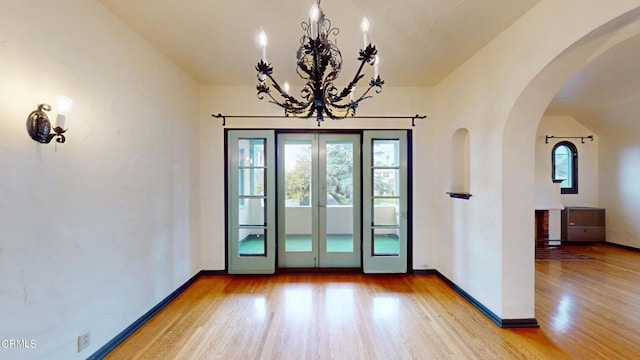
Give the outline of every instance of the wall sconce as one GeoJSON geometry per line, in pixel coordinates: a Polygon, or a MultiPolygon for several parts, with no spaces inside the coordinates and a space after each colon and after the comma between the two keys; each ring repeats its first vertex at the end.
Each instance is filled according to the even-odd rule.
{"type": "Polygon", "coordinates": [[[68,129],[63,129],[66,118],[66,114],[70,109],[73,103],[71,99],[65,96],[56,96],[56,109],[58,113],[56,117],[56,126],[52,129],[51,123],[45,111],[51,111],[52,109],[50,105],[46,104],[39,104],[37,109],[31,112],[27,118],[26,124],[28,133],[33,140],[45,144],[50,143],[55,136],[57,143],[63,143],[66,141],[64,134],[68,129]],[[53,129],[54,133],[50,133],[53,129]]]}

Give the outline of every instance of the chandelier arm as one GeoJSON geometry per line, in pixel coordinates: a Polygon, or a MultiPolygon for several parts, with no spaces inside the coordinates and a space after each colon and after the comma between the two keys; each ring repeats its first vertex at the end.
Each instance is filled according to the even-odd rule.
{"type": "Polygon", "coordinates": [[[367,95],[371,90],[374,87],[376,87],[380,89],[380,90],[376,89],[377,94],[378,93],[381,91],[381,86],[377,86],[376,84],[370,84],[370,85],[362,95],[358,98],[352,101],[353,104],[355,104],[354,109],[361,101],[374,97],[371,95],[367,95]]]}
{"type": "MultiPolygon", "coordinates": [[[[285,98],[285,102],[283,103],[279,101],[269,91],[265,93],[272,99],[267,101],[278,106],[285,110],[285,116],[293,115],[295,117],[310,117],[313,113],[313,108],[310,103],[304,103],[299,101],[292,97],[287,95],[285,98]]],[[[280,91],[280,92],[282,96],[282,91],[280,91]]]]}
{"type": "MultiPolygon", "coordinates": [[[[298,100],[294,97],[285,92],[284,91],[280,86],[276,80],[269,74],[267,74],[267,77],[271,80],[273,87],[277,90],[281,97],[285,99],[285,102],[287,102],[294,106],[302,108],[306,108],[309,104],[310,103],[305,103],[298,100]]],[[[269,92],[269,95],[273,100],[277,102],[277,101],[269,92]]],[[[283,106],[284,108],[284,105],[280,105],[283,106]]],[[[280,104],[279,101],[278,104],[280,104]]]]}
{"type": "Polygon", "coordinates": [[[371,95],[367,96],[367,95],[369,92],[373,87],[373,85],[370,85],[366,90],[357,100],[358,103],[363,100],[366,99],[373,97],[371,95]]]}
{"type": "Polygon", "coordinates": [[[353,117],[355,114],[355,107],[347,105],[341,105],[339,106],[331,106],[329,109],[328,107],[326,112],[329,117],[334,120],[337,120],[349,117],[353,117]],[[341,110],[342,114],[339,115],[333,110],[337,110],[335,109],[341,110]]]}
{"type": "Polygon", "coordinates": [[[285,114],[287,117],[289,113],[296,114],[301,114],[309,107],[308,103],[306,106],[299,102],[297,104],[289,103],[287,105],[286,101],[284,104],[277,100],[272,94],[268,87],[265,85],[263,89],[258,92],[258,98],[262,100],[265,96],[265,93],[271,100],[267,101],[271,103],[279,106],[285,110],[285,114]]]}
{"type": "Polygon", "coordinates": [[[356,84],[361,80],[364,75],[361,75],[361,73],[365,64],[368,60],[365,58],[363,58],[358,69],[358,70],[349,84],[344,88],[340,94],[334,101],[339,101],[341,100],[351,93],[356,84]]]}
{"type": "Polygon", "coordinates": [[[267,101],[278,106],[285,110],[285,117],[289,117],[290,115],[294,117],[301,118],[310,118],[313,113],[313,107],[309,106],[305,107],[295,107],[288,106],[279,102],[275,100],[269,100],[267,101]]]}

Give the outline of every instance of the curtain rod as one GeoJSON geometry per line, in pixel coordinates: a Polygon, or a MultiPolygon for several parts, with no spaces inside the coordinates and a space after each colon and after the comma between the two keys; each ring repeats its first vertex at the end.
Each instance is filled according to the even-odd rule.
{"type": "MultiPolygon", "coordinates": [[[[222,126],[226,126],[226,118],[239,118],[254,119],[258,118],[262,119],[279,118],[291,118],[302,119],[297,117],[282,115],[223,115],[219,113],[217,114],[211,114],[212,117],[218,118],[222,118],[222,126]]],[[[416,114],[415,116],[352,116],[348,117],[348,119],[411,119],[412,121],[411,125],[415,127],[415,119],[424,119],[428,116],[416,114]]],[[[343,119],[347,119],[347,118],[340,118],[343,119]]],[[[320,123],[317,124],[320,126],[320,123]]]]}
{"type": "Polygon", "coordinates": [[[590,139],[592,142],[594,137],[593,135],[585,136],[565,137],[558,137],[551,135],[545,135],[545,143],[548,144],[548,140],[551,139],[555,138],[560,139],[581,139],[581,143],[585,144],[585,139],[590,139]]]}

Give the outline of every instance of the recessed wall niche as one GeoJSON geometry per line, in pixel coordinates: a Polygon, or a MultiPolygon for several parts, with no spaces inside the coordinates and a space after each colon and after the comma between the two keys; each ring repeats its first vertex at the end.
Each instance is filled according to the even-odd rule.
{"type": "Polygon", "coordinates": [[[459,128],[453,133],[451,144],[451,181],[449,194],[451,197],[468,199],[471,196],[470,191],[470,148],[469,131],[465,128],[459,128]]]}

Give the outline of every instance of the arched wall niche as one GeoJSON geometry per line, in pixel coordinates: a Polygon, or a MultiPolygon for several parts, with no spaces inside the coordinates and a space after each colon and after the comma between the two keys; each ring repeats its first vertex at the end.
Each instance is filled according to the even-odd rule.
{"type": "Polygon", "coordinates": [[[453,134],[451,144],[451,180],[450,189],[451,193],[466,194],[470,194],[470,142],[468,129],[464,128],[458,128],[453,134]]]}

